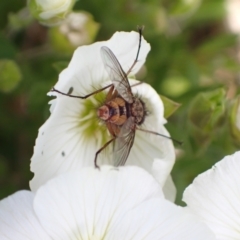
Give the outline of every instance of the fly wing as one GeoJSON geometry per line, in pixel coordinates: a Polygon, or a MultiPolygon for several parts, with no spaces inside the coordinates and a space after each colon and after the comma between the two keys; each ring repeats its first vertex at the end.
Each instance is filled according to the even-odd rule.
{"type": "Polygon", "coordinates": [[[120,64],[117,59],[113,53],[108,47],[104,46],[102,47],[101,48],[101,56],[106,70],[115,88],[118,92],[128,103],[132,103],[133,101],[133,96],[129,82],[126,74],[123,70],[120,64]]]}
{"type": "Polygon", "coordinates": [[[124,165],[128,157],[134,141],[135,135],[135,126],[134,119],[133,117],[129,117],[122,127],[119,133],[119,134],[114,142],[113,153],[114,153],[114,157],[113,161],[115,167],[124,165]]]}

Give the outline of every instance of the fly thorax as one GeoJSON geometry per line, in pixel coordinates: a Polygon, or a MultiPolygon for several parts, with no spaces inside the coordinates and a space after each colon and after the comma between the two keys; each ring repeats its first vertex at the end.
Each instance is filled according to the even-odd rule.
{"type": "Polygon", "coordinates": [[[132,106],[131,110],[132,114],[135,118],[135,123],[139,125],[143,123],[145,118],[146,113],[145,108],[145,104],[138,98],[136,98],[132,104],[132,106]]]}

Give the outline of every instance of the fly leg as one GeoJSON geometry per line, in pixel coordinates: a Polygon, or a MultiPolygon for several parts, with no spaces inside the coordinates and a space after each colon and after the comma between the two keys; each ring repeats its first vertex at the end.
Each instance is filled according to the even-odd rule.
{"type": "Polygon", "coordinates": [[[138,130],[144,132],[149,133],[163,137],[173,141],[178,144],[181,145],[184,143],[182,142],[177,140],[170,137],[156,132],[149,130],[139,128],[135,128],[138,130]]]}
{"type": "Polygon", "coordinates": [[[58,90],[53,87],[51,90],[51,92],[56,92],[65,96],[71,97],[74,98],[86,99],[91,96],[104,90],[112,86],[114,84],[110,84],[102,88],[91,93],[84,96],[70,95],[72,94],[62,92],[58,90]]]}
{"type": "Polygon", "coordinates": [[[139,85],[143,83],[144,82],[140,82],[139,80],[139,82],[132,85],[131,84],[131,88],[139,85]]]}
{"type": "MultiPolygon", "coordinates": [[[[110,84],[102,88],[91,93],[84,96],[71,95],[70,93],[65,93],[58,90],[53,87],[51,90],[51,92],[56,92],[65,96],[71,97],[74,98],[86,99],[91,96],[100,92],[110,87],[112,87],[111,92],[112,94],[113,90],[113,84],[110,84]]],[[[138,83],[132,85],[131,87],[134,87],[138,85],[142,84],[142,82],[138,82],[138,83]]],[[[71,92],[71,88],[70,91],[68,92],[71,92]]]]}
{"type": "Polygon", "coordinates": [[[111,139],[109,141],[103,145],[103,147],[102,147],[97,151],[95,155],[94,164],[95,168],[101,169],[100,168],[97,164],[97,158],[99,153],[103,150],[112,142],[117,138],[115,137],[111,139]]]}

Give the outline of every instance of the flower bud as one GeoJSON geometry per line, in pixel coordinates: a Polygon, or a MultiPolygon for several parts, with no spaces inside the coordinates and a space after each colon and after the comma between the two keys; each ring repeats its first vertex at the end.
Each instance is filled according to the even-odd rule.
{"type": "Polygon", "coordinates": [[[225,90],[221,88],[216,90],[208,92],[198,94],[194,99],[191,105],[189,112],[189,118],[194,127],[204,133],[210,133],[217,128],[221,126],[225,111],[225,90]]]}
{"type": "Polygon", "coordinates": [[[75,0],[50,0],[52,1],[46,0],[28,0],[28,6],[33,16],[37,19],[43,24],[48,26],[52,26],[60,24],[66,17],[69,12],[71,11],[73,6],[75,2],[75,0]]]}

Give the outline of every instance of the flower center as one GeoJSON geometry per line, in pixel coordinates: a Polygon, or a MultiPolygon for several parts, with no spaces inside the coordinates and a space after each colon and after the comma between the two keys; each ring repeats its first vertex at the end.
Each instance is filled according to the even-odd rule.
{"type": "Polygon", "coordinates": [[[109,137],[108,131],[104,122],[100,120],[97,113],[99,108],[102,104],[103,103],[106,96],[105,92],[101,92],[96,94],[95,94],[87,99],[81,101],[84,101],[83,105],[83,109],[80,114],[79,119],[79,126],[81,127],[83,136],[88,139],[96,139],[97,143],[99,140],[101,144],[102,145],[108,141],[109,137]]]}

